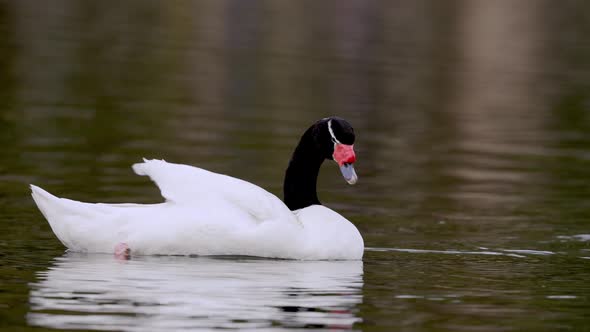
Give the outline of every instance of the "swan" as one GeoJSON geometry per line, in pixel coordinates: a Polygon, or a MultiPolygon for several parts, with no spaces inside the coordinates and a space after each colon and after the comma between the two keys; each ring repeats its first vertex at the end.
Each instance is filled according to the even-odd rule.
{"type": "Polygon", "coordinates": [[[364,252],[363,238],[353,224],[336,212],[322,205],[317,197],[316,186],[319,169],[325,159],[334,160],[338,165],[345,180],[352,185],[358,180],[353,165],[356,160],[354,149],[355,134],[351,125],[342,118],[330,117],[319,120],[305,131],[293,153],[284,177],[284,201],[260,187],[243,180],[192,166],[167,162],[163,160],[145,160],[132,166],[136,174],[149,177],[158,186],[165,201],[161,203],[151,204],[124,203],[120,204],[88,203],[57,197],[37,186],[31,185],[33,199],[57,237],[71,252],[118,253],[145,255],[239,255],[302,260],[361,260],[364,252]]]}

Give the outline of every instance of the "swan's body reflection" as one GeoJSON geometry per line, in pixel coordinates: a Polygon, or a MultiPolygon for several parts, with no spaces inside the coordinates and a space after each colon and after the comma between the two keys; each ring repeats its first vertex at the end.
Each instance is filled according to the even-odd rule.
{"type": "Polygon", "coordinates": [[[143,257],[127,261],[119,261],[108,255],[91,255],[67,254],[56,259],[56,263],[46,271],[38,273],[39,281],[31,286],[30,299],[32,310],[28,317],[29,323],[53,328],[139,331],[150,330],[176,330],[202,328],[271,328],[290,327],[349,328],[358,320],[355,307],[362,301],[362,261],[294,261],[235,258],[143,257]]]}

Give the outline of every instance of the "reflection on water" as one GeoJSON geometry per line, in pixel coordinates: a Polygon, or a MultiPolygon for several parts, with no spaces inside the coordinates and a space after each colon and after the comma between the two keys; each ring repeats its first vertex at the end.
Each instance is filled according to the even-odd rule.
{"type": "Polygon", "coordinates": [[[30,293],[31,311],[28,315],[29,324],[61,329],[117,330],[124,331],[189,330],[197,328],[243,328],[296,327],[342,329],[350,329],[355,322],[359,322],[356,306],[362,302],[363,268],[362,262],[350,261],[311,262],[241,258],[145,257],[124,261],[118,260],[108,255],[66,254],[45,271],[38,273],[38,281],[32,284],[30,293]]]}

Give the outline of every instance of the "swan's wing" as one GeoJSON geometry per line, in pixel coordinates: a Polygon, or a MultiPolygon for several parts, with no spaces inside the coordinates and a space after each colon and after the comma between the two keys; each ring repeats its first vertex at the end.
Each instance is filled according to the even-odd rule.
{"type": "Polygon", "coordinates": [[[218,201],[230,203],[245,211],[257,220],[262,221],[279,218],[291,221],[297,220],[293,214],[279,198],[263,189],[246,181],[187,165],[170,163],[162,160],[147,160],[142,163],[133,164],[133,170],[139,175],[147,175],[154,181],[159,188],[163,197],[168,201],[183,204],[195,204],[205,201],[209,203],[218,201]]]}

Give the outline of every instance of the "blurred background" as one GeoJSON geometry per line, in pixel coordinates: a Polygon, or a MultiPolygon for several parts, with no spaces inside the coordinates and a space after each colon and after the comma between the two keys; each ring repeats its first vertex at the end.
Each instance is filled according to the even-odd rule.
{"type": "Polygon", "coordinates": [[[355,318],[343,327],[367,329],[387,326],[410,330],[495,330],[581,327],[588,323],[590,234],[590,6],[587,1],[508,0],[403,1],[51,1],[18,1],[0,1],[0,228],[1,238],[0,326],[25,326],[31,286],[64,250],[29,197],[28,183],[36,184],[59,196],[94,202],[159,202],[159,192],[147,179],[135,176],[129,166],[143,157],[190,164],[251,181],[282,198],[282,180],[290,155],[304,130],[320,118],[335,114],[348,120],[356,130],[358,185],[347,186],[333,162],[322,167],[318,188],[320,200],[352,221],[363,234],[367,248],[359,293],[365,298],[349,308],[355,318]],[[444,255],[435,251],[485,251],[491,248],[498,256],[444,255]],[[503,254],[515,251],[523,255],[521,259],[503,254]],[[551,312],[545,322],[534,318],[551,312]],[[416,254],[413,249],[434,251],[416,254]]]}

